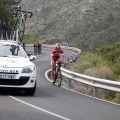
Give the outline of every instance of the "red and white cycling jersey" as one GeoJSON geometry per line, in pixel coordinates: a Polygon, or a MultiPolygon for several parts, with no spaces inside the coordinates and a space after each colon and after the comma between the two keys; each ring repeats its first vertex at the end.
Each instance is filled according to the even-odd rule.
{"type": "Polygon", "coordinates": [[[53,61],[57,61],[60,57],[60,55],[64,55],[64,52],[62,48],[59,52],[55,47],[54,49],[53,49],[51,54],[52,58],[53,61]]]}

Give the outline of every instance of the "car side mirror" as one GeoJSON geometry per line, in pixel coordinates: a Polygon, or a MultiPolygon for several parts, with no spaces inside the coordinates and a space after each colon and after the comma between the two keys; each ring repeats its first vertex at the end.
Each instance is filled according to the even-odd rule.
{"type": "Polygon", "coordinates": [[[30,60],[31,61],[32,61],[36,60],[36,56],[34,55],[27,54],[30,60]]]}

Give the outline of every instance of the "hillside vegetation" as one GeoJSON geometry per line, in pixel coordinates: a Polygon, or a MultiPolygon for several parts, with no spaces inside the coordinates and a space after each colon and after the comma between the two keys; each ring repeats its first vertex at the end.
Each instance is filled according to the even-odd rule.
{"type": "MultiPolygon", "coordinates": [[[[116,81],[120,82],[120,42],[119,42],[114,45],[110,46],[111,45],[105,45],[100,48],[98,53],[97,54],[89,53],[91,52],[84,53],[83,52],[78,62],[78,71],[79,73],[95,77],[105,79],[116,81]]],[[[106,90],[101,90],[100,93],[100,97],[104,99],[105,99],[118,103],[120,103],[120,93],[115,92],[106,90]]]]}
{"type": "Polygon", "coordinates": [[[83,50],[89,50],[93,52],[96,52],[99,48],[101,46],[105,44],[109,44],[110,45],[114,44],[119,41],[120,41],[120,10],[120,0],[33,0],[22,0],[21,5],[25,8],[23,9],[33,11],[34,14],[32,18],[26,23],[27,26],[26,33],[31,35],[39,40],[45,41],[43,42],[52,44],[56,42],[61,41],[63,40],[68,42],[70,46],[73,46],[78,47],[83,50]]]}

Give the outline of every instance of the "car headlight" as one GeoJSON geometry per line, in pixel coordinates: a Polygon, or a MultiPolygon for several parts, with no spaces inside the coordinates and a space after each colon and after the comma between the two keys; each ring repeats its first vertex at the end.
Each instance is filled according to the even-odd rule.
{"type": "Polygon", "coordinates": [[[22,73],[32,73],[34,71],[35,67],[34,65],[30,65],[32,66],[27,66],[22,69],[22,73]]]}

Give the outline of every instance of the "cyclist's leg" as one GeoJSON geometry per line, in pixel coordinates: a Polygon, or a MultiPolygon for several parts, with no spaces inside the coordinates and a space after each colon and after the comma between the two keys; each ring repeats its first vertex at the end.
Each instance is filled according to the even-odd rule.
{"type": "Polygon", "coordinates": [[[52,83],[55,83],[56,81],[56,65],[55,67],[56,63],[56,60],[51,60],[51,68],[52,66],[51,73],[51,77],[52,83]]]}
{"type": "Polygon", "coordinates": [[[34,56],[36,54],[35,51],[35,46],[34,49],[34,56]]]}
{"type": "Polygon", "coordinates": [[[37,54],[37,47],[35,47],[35,54],[37,54]]]}
{"type": "Polygon", "coordinates": [[[39,48],[36,49],[38,49],[37,53],[38,51],[38,55],[40,51],[39,52],[39,48]]]}
{"type": "Polygon", "coordinates": [[[51,60],[51,79],[53,82],[54,78],[54,62],[55,61],[51,60]]]}
{"type": "Polygon", "coordinates": [[[60,88],[62,81],[62,77],[61,70],[59,70],[58,75],[57,82],[58,80],[58,85],[60,88]]]}
{"type": "Polygon", "coordinates": [[[39,46],[38,51],[39,55],[41,52],[41,48],[39,46]]]}

